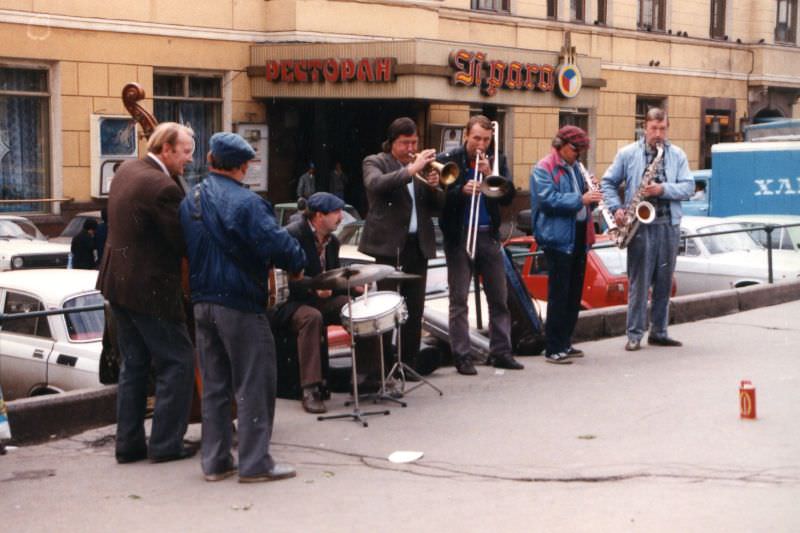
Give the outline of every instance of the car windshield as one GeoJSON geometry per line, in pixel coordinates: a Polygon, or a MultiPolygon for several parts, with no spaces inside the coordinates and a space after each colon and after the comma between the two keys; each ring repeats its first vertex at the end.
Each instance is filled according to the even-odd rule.
{"type": "MultiPolygon", "coordinates": [[[[763,247],[757,242],[746,232],[707,236],[700,238],[710,254],[717,254],[741,251],[751,251],[763,249],[763,247]]],[[[741,223],[729,223],[703,227],[697,230],[698,234],[735,230],[747,227],[741,223]]]]}
{"type": "MultiPolygon", "coordinates": [[[[773,249],[794,250],[800,249],[800,226],[784,228],[773,230],[771,237],[772,241],[771,244],[773,249]]],[[[751,236],[757,240],[762,246],[767,247],[767,233],[763,230],[756,230],[751,232],[751,236]]],[[[760,223],[746,222],[745,225],[749,227],[763,227],[765,224],[760,223]]]]}
{"type": "Polygon", "coordinates": [[[70,221],[60,234],[61,237],[74,237],[82,231],[84,222],[88,218],[81,216],[76,216],[70,221]]]}
{"type": "MultiPolygon", "coordinates": [[[[101,310],[83,311],[63,314],[65,319],[70,340],[79,341],[92,341],[102,339],[104,327],[104,312],[101,310]]],[[[103,297],[99,292],[79,296],[69,299],[64,303],[63,308],[68,309],[103,304],[103,297]]]]}
{"type": "Polygon", "coordinates": [[[626,274],[626,251],[615,246],[596,246],[593,249],[610,274],[617,276],[626,274]]]}
{"type": "Polygon", "coordinates": [[[12,238],[32,240],[46,240],[39,230],[31,223],[25,220],[9,220],[0,220],[0,238],[12,238]]]}

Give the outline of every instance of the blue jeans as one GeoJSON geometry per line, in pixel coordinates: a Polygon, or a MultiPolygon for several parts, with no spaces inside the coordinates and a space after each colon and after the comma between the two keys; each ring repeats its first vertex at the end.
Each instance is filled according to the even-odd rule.
{"type": "Polygon", "coordinates": [[[147,448],[144,425],[147,392],[151,361],[155,369],[156,384],[155,393],[156,399],[149,445],[149,457],[164,457],[176,454],[183,448],[182,440],[187,428],[192,398],[194,371],[194,352],[185,323],[166,320],[143,314],[112,304],[112,309],[117,326],[117,338],[122,359],[118,386],[116,452],[120,454],[135,454],[147,448]]]}
{"type": "Polygon", "coordinates": [[[652,291],[650,334],[657,337],[667,337],[668,309],[680,237],[680,229],[678,225],[673,226],[668,223],[658,223],[657,221],[650,224],[641,224],[627,248],[627,267],[629,282],[627,325],[627,335],[630,340],[640,341],[648,327],[647,312],[648,293],[652,291]]]}

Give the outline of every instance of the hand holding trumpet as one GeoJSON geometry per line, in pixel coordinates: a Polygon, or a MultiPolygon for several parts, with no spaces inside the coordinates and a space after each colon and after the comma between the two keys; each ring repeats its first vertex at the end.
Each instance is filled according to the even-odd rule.
{"type": "Polygon", "coordinates": [[[439,169],[439,165],[435,164],[436,151],[433,149],[426,149],[419,153],[415,154],[408,154],[414,159],[407,167],[410,174],[415,177],[425,182],[429,187],[434,188],[439,186],[441,177],[439,169]]]}

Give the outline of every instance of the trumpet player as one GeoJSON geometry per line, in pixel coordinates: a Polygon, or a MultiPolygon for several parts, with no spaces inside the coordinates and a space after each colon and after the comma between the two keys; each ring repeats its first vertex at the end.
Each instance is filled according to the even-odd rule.
{"type": "Polygon", "coordinates": [[[501,220],[499,206],[509,204],[515,193],[504,158],[497,153],[495,160],[497,172],[493,172],[486,154],[496,129],[492,122],[485,116],[477,115],[470,118],[466,126],[466,140],[463,145],[447,153],[440,154],[436,159],[441,163],[455,162],[460,170],[458,179],[449,186],[442,216],[439,221],[443,234],[448,272],[449,298],[449,330],[451,349],[457,371],[463,375],[477,375],[470,353],[468,314],[468,293],[472,275],[477,272],[482,276],[489,308],[490,363],[499,368],[522,369],[523,365],[513,359],[511,342],[511,318],[507,303],[507,291],[499,228],[501,220]],[[481,192],[480,178],[494,175],[507,181],[504,187],[498,187],[502,191],[491,198],[481,192]],[[472,255],[467,249],[471,232],[473,241],[472,255]]]}
{"type": "MultiPolygon", "coordinates": [[[[401,332],[402,356],[405,362],[412,365],[420,346],[422,313],[424,305],[428,260],[436,255],[434,230],[432,218],[440,213],[445,200],[445,193],[439,186],[439,172],[429,166],[434,160],[435,150],[428,149],[418,152],[417,126],[410,118],[402,117],[391,122],[381,153],[367,156],[362,163],[363,177],[368,203],[368,212],[358,250],[375,258],[376,263],[397,266],[407,273],[419,275],[420,279],[403,282],[400,292],[406,302],[408,318],[401,332]]],[[[378,290],[396,290],[395,281],[378,282],[378,290]]]]}
{"type": "Polygon", "coordinates": [[[643,189],[644,196],[655,209],[654,219],[648,223],[640,223],[627,248],[627,270],[629,282],[627,320],[627,342],[624,348],[629,351],[639,351],[642,337],[648,328],[647,315],[648,292],[652,291],[648,344],[660,346],[681,346],[680,342],[667,335],[669,301],[680,237],[681,201],[688,200],[694,191],[694,183],[684,151],[667,140],[668,120],[666,113],[661,108],[652,108],[646,113],[644,138],[620,149],[604,176],[601,185],[606,205],[614,214],[616,223],[620,226],[626,221],[626,210],[637,195],[645,172],[654,173],[652,180],[643,189]],[[618,187],[625,183],[625,201],[620,198],[618,187]],[[657,160],[658,147],[664,148],[661,159],[657,160]]]}
{"type": "Polygon", "coordinates": [[[530,178],[532,225],[538,248],[543,250],[547,262],[548,274],[548,301],[545,328],[545,361],[555,364],[572,364],[571,358],[584,356],[583,352],[572,346],[571,339],[578,318],[586,266],[587,249],[594,243],[595,233],[591,215],[593,207],[602,199],[602,192],[590,189],[582,174],[578,157],[589,149],[590,141],[586,132],[578,127],[569,125],[561,128],[553,139],[551,153],[537,163],[530,178]]]}

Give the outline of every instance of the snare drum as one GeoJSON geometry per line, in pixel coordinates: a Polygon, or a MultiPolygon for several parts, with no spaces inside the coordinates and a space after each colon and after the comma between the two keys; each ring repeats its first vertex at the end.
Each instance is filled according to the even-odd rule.
{"type": "Polygon", "coordinates": [[[273,268],[269,270],[269,282],[268,309],[285,303],[289,297],[289,292],[288,277],[286,271],[281,269],[273,268]]]}
{"type": "Polygon", "coordinates": [[[389,291],[378,291],[355,299],[352,303],[352,326],[350,319],[350,307],[347,303],[342,307],[341,314],[342,325],[350,332],[351,326],[353,336],[362,337],[375,336],[394,329],[397,323],[405,323],[408,314],[404,300],[399,294],[389,291]]]}

